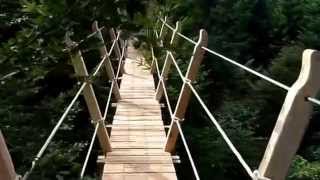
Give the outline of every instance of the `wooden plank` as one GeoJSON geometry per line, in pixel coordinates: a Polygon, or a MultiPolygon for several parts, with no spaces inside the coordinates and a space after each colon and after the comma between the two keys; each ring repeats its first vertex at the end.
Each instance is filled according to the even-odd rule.
{"type": "Polygon", "coordinates": [[[114,148],[112,152],[108,152],[107,155],[110,156],[144,156],[170,156],[170,153],[165,152],[162,147],[157,149],[158,148],[149,149],[151,148],[145,149],[139,149],[135,148],[129,149],[124,149],[114,148]]]}
{"type": "Polygon", "coordinates": [[[164,129],[163,125],[153,126],[155,125],[112,125],[112,130],[149,130],[160,131],[164,131],[164,129]]]}
{"type": "Polygon", "coordinates": [[[111,142],[140,142],[138,143],[143,142],[161,142],[162,144],[163,145],[166,139],[165,136],[161,137],[157,136],[137,136],[131,135],[133,136],[112,136],[111,138],[111,142]]]}
{"type": "Polygon", "coordinates": [[[130,136],[128,135],[133,136],[131,135],[138,136],[164,136],[165,138],[165,134],[164,131],[112,131],[111,134],[113,136],[130,136]]]}
{"type": "Polygon", "coordinates": [[[122,155],[124,156],[108,156],[106,157],[106,161],[109,163],[117,163],[134,164],[167,164],[172,163],[172,161],[171,156],[126,156],[122,155]]]}
{"type": "Polygon", "coordinates": [[[175,170],[173,164],[169,163],[170,164],[107,164],[104,169],[104,172],[108,174],[119,173],[175,173],[175,170]]]}
{"type": "Polygon", "coordinates": [[[149,120],[142,121],[144,120],[129,121],[127,121],[121,120],[122,121],[115,120],[114,119],[113,124],[118,125],[163,125],[163,122],[159,121],[149,121],[151,120],[147,121],[149,120]]]}
{"type": "Polygon", "coordinates": [[[106,174],[103,176],[103,180],[177,180],[176,174],[174,173],[122,173],[120,174],[106,174]]]}
{"type": "Polygon", "coordinates": [[[312,104],[306,100],[306,97],[315,97],[320,87],[319,79],[320,75],[320,51],[306,50],[303,54],[301,71],[297,80],[288,92],[280,113],[263,158],[259,168],[259,171],[262,176],[275,180],[281,180],[285,179],[287,173],[292,160],[299,146],[308,125],[312,112],[312,104]]]}
{"type": "Polygon", "coordinates": [[[141,142],[120,142],[114,141],[116,142],[112,142],[112,146],[115,148],[126,148],[130,149],[134,148],[133,149],[139,148],[148,149],[146,148],[150,149],[154,149],[163,148],[164,142],[145,142],[147,141],[141,142]]]}
{"type": "Polygon", "coordinates": [[[147,120],[154,121],[161,121],[161,117],[159,114],[158,116],[152,115],[135,115],[133,114],[129,116],[118,115],[114,116],[114,120],[119,120],[119,121],[123,120],[128,121],[134,121],[138,120],[143,121],[147,120]]]}
{"type": "Polygon", "coordinates": [[[141,112],[143,111],[120,111],[118,112],[117,110],[116,114],[121,117],[122,116],[148,116],[146,117],[155,116],[159,116],[157,117],[161,116],[161,112],[159,111],[152,111],[154,112],[145,111],[141,112]]]}

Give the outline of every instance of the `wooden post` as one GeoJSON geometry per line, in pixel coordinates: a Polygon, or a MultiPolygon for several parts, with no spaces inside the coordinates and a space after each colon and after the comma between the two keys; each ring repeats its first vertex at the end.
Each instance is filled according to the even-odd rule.
{"type": "Polygon", "coordinates": [[[121,39],[121,37],[119,37],[120,41],[121,51],[124,47],[124,54],[123,58],[125,59],[123,59],[124,61],[127,57],[127,49],[126,45],[127,47],[125,40],[121,39]]]}
{"type": "Polygon", "coordinates": [[[163,95],[164,87],[163,87],[169,74],[172,63],[172,56],[171,56],[169,51],[167,51],[167,53],[164,65],[161,73],[161,77],[160,77],[156,92],[156,100],[160,101],[163,95]]]}
{"type": "Polygon", "coordinates": [[[8,150],[3,136],[0,129],[0,179],[3,180],[14,180],[18,179],[18,176],[16,174],[12,160],[8,150]]]}
{"type": "Polygon", "coordinates": [[[116,55],[118,59],[119,61],[121,57],[121,52],[119,46],[118,39],[117,41],[117,36],[113,28],[112,27],[109,31],[110,36],[112,41],[116,41],[114,48],[116,55]]]}
{"type": "MultiPolygon", "coordinates": [[[[97,133],[100,144],[101,147],[104,153],[112,151],[109,138],[100,109],[92,86],[88,81],[87,84],[83,90],[82,94],[83,94],[92,120],[98,122],[96,123],[101,123],[101,124],[98,129],[97,133]]],[[[73,66],[74,66],[75,72],[77,76],[84,77],[88,77],[89,75],[87,71],[86,66],[83,59],[80,51],[76,50],[75,52],[71,51],[70,54],[73,66]]],[[[72,42],[66,40],[68,45],[72,45],[72,42]]]]}
{"type": "MultiPolygon", "coordinates": [[[[121,57],[121,51],[119,45],[119,41],[121,44],[120,36],[118,40],[117,41],[117,36],[113,28],[112,27],[109,31],[110,36],[112,41],[116,41],[114,48],[118,61],[121,61],[120,72],[122,73],[124,72],[124,68],[123,63],[121,57]]],[[[119,31],[118,33],[120,33],[119,31]]]]}
{"type": "Polygon", "coordinates": [[[162,47],[163,46],[163,42],[162,38],[164,35],[165,28],[164,30],[164,28],[167,21],[167,16],[165,16],[164,21],[162,24],[158,38],[160,39],[160,46],[162,47]]]}
{"type": "MultiPolygon", "coordinates": [[[[107,60],[106,58],[104,65],[105,65],[106,72],[109,80],[114,81],[115,76],[114,72],[110,59],[108,55],[108,51],[107,51],[103,37],[101,31],[100,32],[99,30],[98,23],[97,21],[94,21],[92,25],[92,30],[93,32],[99,31],[98,34],[98,37],[103,44],[103,45],[100,49],[100,53],[102,58],[106,56],[107,60]]],[[[120,100],[121,98],[120,94],[119,89],[118,83],[114,83],[114,88],[112,90],[114,95],[116,99],[116,100],[120,100]]]]}
{"type": "Polygon", "coordinates": [[[151,74],[154,74],[155,72],[156,66],[156,62],[154,61],[156,61],[154,53],[154,48],[153,50],[152,44],[150,48],[151,50],[151,54],[152,58],[151,69],[150,70],[151,74]]]}
{"type": "MultiPolygon", "coordinates": [[[[191,81],[191,82],[195,80],[198,71],[203,58],[205,51],[201,48],[203,47],[207,47],[208,41],[208,36],[206,31],[202,29],[201,31],[200,29],[200,36],[198,41],[194,49],[193,54],[191,58],[187,72],[185,76],[186,80],[191,81]]],[[[184,116],[190,99],[191,91],[188,85],[184,82],[179,96],[173,117],[174,118],[176,118],[180,120],[184,119],[184,116]]],[[[168,152],[173,152],[175,148],[175,146],[179,132],[178,128],[175,122],[172,119],[168,135],[165,150],[168,152]]]]}
{"type": "Polygon", "coordinates": [[[180,30],[181,27],[180,26],[179,20],[178,22],[177,20],[175,29],[172,33],[172,35],[170,43],[172,46],[174,43],[174,42],[176,35],[180,30]]]}
{"type": "Polygon", "coordinates": [[[164,30],[165,25],[167,21],[167,16],[165,16],[164,21],[162,24],[159,35],[159,38],[162,38],[164,30]]]}
{"type": "Polygon", "coordinates": [[[297,80],[293,85],[288,92],[275,126],[259,168],[259,172],[261,176],[275,180],[284,180],[291,163],[291,161],[299,147],[299,146],[309,122],[312,111],[312,104],[305,99],[308,97],[314,97],[317,93],[320,87],[320,52],[312,50],[305,50],[303,54],[301,71],[297,80]]]}

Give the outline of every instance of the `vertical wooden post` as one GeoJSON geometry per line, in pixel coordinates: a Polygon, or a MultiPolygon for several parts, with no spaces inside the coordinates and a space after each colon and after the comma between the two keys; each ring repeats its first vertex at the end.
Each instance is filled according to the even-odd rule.
{"type": "MultiPolygon", "coordinates": [[[[101,123],[101,124],[98,129],[97,133],[100,144],[101,147],[104,153],[112,151],[109,138],[100,109],[92,86],[89,81],[83,90],[82,94],[83,94],[90,114],[91,118],[93,121],[97,121],[97,123],[101,123]]],[[[86,66],[82,57],[81,52],[78,50],[74,52],[72,51],[71,50],[70,54],[73,66],[74,66],[75,71],[76,75],[83,77],[88,77],[89,75],[87,71],[86,66]]],[[[69,41],[69,42],[66,43],[70,45],[73,43],[69,41]]]]}
{"type": "Polygon", "coordinates": [[[110,36],[112,41],[116,41],[114,49],[117,57],[118,59],[119,61],[121,57],[121,52],[119,46],[118,39],[117,41],[117,36],[113,28],[112,27],[109,31],[110,36]]]}
{"type": "MultiPolygon", "coordinates": [[[[185,76],[186,80],[191,81],[191,82],[195,80],[198,71],[203,58],[205,51],[201,48],[203,47],[207,47],[208,41],[208,35],[206,31],[202,29],[201,31],[200,29],[200,36],[198,41],[194,49],[192,57],[188,67],[187,72],[185,76]]],[[[173,117],[181,120],[184,119],[184,116],[190,99],[191,91],[188,85],[184,82],[179,96],[173,117]]],[[[168,135],[165,150],[168,152],[173,152],[175,148],[175,146],[179,132],[178,128],[175,122],[172,119],[168,135]]]]}
{"type": "MultiPolygon", "coordinates": [[[[117,36],[113,28],[112,27],[109,31],[110,36],[112,40],[113,41],[118,41],[115,43],[115,47],[114,48],[118,61],[122,61],[119,63],[121,63],[120,70],[121,73],[124,73],[124,68],[123,63],[121,57],[121,51],[119,46],[119,42],[122,43],[119,36],[119,39],[117,40],[117,36]]],[[[120,33],[119,31],[118,33],[120,33]]]]}
{"type": "MultiPolygon", "coordinates": [[[[100,53],[102,58],[106,56],[107,59],[106,59],[104,64],[108,78],[109,80],[114,81],[115,76],[114,72],[110,59],[108,55],[108,51],[107,51],[103,37],[101,31],[100,32],[99,30],[98,23],[97,21],[94,21],[92,25],[92,30],[93,32],[99,31],[99,32],[97,32],[98,36],[98,37],[103,44],[103,45],[100,49],[100,53]]],[[[119,90],[119,87],[117,83],[114,83],[114,88],[112,89],[114,96],[117,99],[115,100],[120,100],[121,98],[119,90]]]]}
{"type": "Polygon", "coordinates": [[[163,87],[169,74],[172,63],[172,56],[171,56],[169,51],[167,51],[167,53],[165,61],[161,74],[161,76],[158,83],[156,93],[156,100],[160,101],[163,95],[164,87],[163,87]]]}
{"type": "Polygon", "coordinates": [[[180,28],[180,24],[178,20],[176,23],[176,26],[173,32],[172,31],[172,35],[170,43],[171,45],[175,43],[174,42],[176,35],[180,30],[181,26],[180,28]]]}
{"type": "Polygon", "coordinates": [[[165,16],[164,21],[162,24],[159,35],[159,38],[162,38],[164,30],[165,25],[167,21],[167,16],[165,16]]]}
{"type": "Polygon", "coordinates": [[[121,51],[124,47],[124,54],[123,58],[126,59],[127,57],[127,49],[126,45],[125,40],[121,39],[121,38],[120,36],[120,41],[121,51]]]}
{"type": "Polygon", "coordinates": [[[0,129],[0,179],[3,180],[16,180],[17,178],[17,177],[11,157],[8,150],[3,136],[0,129]]]}
{"type": "Polygon", "coordinates": [[[153,46],[151,44],[150,50],[151,48],[151,51],[152,61],[150,70],[151,74],[154,74],[156,68],[156,64],[155,60],[157,60],[155,58],[153,46]]]}
{"type": "Polygon", "coordinates": [[[167,16],[165,16],[164,21],[162,24],[158,38],[160,39],[160,46],[162,47],[163,46],[163,42],[162,38],[164,35],[165,28],[164,28],[167,21],[167,16]]]}
{"type": "Polygon", "coordinates": [[[312,50],[305,50],[303,54],[301,71],[297,80],[293,85],[288,92],[275,126],[259,168],[259,172],[261,176],[275,180],[284,180],[291,163],[291,161],[299,147],[301,141],[307,128],[312,111],[312,104],[305,99],[308,97],[314,97],[317,93],[320,87],[320,52],[312,50]]]}

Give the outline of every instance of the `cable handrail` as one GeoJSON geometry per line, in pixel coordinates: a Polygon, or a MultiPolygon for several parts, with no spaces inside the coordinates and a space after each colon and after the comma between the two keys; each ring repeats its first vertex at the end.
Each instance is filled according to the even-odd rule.
{"type": "MultiPolygon", "coordinates": [[[[45,151],[53,139],[57,132],[69,113],[74,104],[81,94],[84,89],[88,84],[88,82],[83,82],[72,100],[58,121],[48,137],[43,145],[32,162],[31,166],[29,170],[25,172],[22,178],[23,180],[27,180],[30,175],[33,171],[39,160],[43,155],[45,151]]],[[[105,61],[111,54],[114,48],[115,43],[119,40],[119,37],[121,32],[118,32],[117,38],[114,40],[109,52],[110,53],[105,54],[101,61],[100,61],[91,77],[95,77],[97,75],[105,61]]],[[[100,28],[95,32],[87,36],[86,39],[87,39],[95,35],[96,33],[101,31],[104,27],[100,28]]],[[[79,43],[84,42],[84,40],[79,42],[79,43]]],[[[108,100],[108,105],[110,101],[111,100],[108,100]]],[[[112,86],[113,88],[113,83],[112,86]]]]}
{"type": "Polygon", "coordinates": [[[26,180],[33,171],[38,161],[42,156],[50,143],[55,135],[68,114],[78,98],[81,94],[84,88],[85,88],[87,84],[88,83],[84,82],[79,89],[69,105],[68,106],[51,132],[49,136],[46,140],[44,144],[39,151],[34,159],[33,159],[31,167],[28,171],[26,171],[22,179],[25,180],[26,180]]]}
{"type": "Polygon", "coordinates": [[[218,122],[212,114],[200,96],[192,85],[191,82],[187,81],[184,82],[189,86],[189,87],[200,104],[205,111],[212,122],[216,127],[219,132],[233,153],[237,158],[241,164],[252,179],[253,178],[255,177],[253,172],[249,166],[245,161],[240,153],[233,144],[230,139],[225,132],[218,122]]]}
{"type": "Polygon", "coordinates": [[[170,51],[166,52],[171,56],[171,59],[180,77],[183,82],[185,78],[179,66],[174,57],[170,51]]]}
{"type": "Polygon", "coordinates": [[[182,129],[180,124],[179,120],[174,120],[174,124],[175,122],[177,126],[180,133],[181,139],[186,150],[189,160],[190,161],[193,172],[196,178],[196,180],[200,180],[200,178],[196,167],[190,151],[190,149],[187,143],[182,129]]]}
{"type": "Polygon", "coordinates": [[[92,151],[93,146],[95,139],[95,138],[97,134],[98,129],[100,124],[99,122],[96,122],[96,124],[94,132],[91,139],[90,145],[87,152],[83,167],[82,168],[80,175],[80,179],[83,179],[84,174],[86,169],[89,158],[92,151]]]}
{"type": "MultiPolygon", "coordinates": [[[[235,61],[211,49],[202,46],[201,48],[207,52],[213,55],[217,56],[226,61],[248,72],[256,76],[261,78],[266,81],[267,81],[272,84],[287,91],[288,91],[292,88],[282,83],[263,74],[250,68],[235,61]]],[[[191,43],[195,45],[198,43],[195,41],[179,32],[177,34],[184,39],[191,43]]],[[[307,100],[312,103],[318,105],[320,105],[320,100],[317,99],[312,97],[306,97],[307,100]]],[[[171,30],[174,31],[174,28],[167,23],[161,18],[159,18],[162,23],[171,30]]]]}

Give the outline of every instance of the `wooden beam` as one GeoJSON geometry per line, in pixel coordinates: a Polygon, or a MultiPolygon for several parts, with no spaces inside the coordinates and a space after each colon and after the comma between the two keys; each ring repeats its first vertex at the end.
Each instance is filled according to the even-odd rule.
{"type": "Polygon", "coordinates": [[[180,22],[178,21],[177,20],[175,29],[172,33],[172,35],[170,43],[171,45],[176,44],[178,43],[176,42],[174,43],[175,38],[177,33],[180,31],[181,27],[180,26],[180,22]]]}
{"type": "Polygon", "coordinates": [[[164,28],[167,21],[167,16],[165,16],[164,21],[162,24],[159,35],[159,38],[162,38],[164,33],[164,28]]]}
{"type": "MultiPolygon", "coordinates": [[[[185,76],[186,79],[192,82],[196,79],[196,76],[199,69],[204,56],[205,51],[201,48],[203,47],[207,47],[208,41],[208,35],[206,31],[202,29],[201,31],[200,29],[200,34],[199,39],[194,49],[192,57],[188,67],[187,72],[185,76]]],[[[184,116],[189,103],[191,92],[191,91],[188,85],[187,85],[185,81],[182,86],[175,110],[173,117],[181,120],[184,119],[184,116]]],[[[171,124],[171,126],[169,130],[166,144],[165,149],[168,152],[173,152],[175,148],[175,146],[179,132],[178,128],[175,122],[172,119],[171,124]]]]}
{"type": "MultiPolygon", "coordinates": [[[[92,31],[94,32],[99,31],[98,34],[97,32],[98,37],[103,44],[103,45],[100,49],[100,53],[102,58],[104,57],[108,58],[105,61],[104,65],[106,70],[107,75],[109,80],[114,81],[115,75],[108,53],[101,31],[100,32],[99,30],[98,23],[99,22],[95,21],[94,22],[92,25],[92,31]]],[[[112,90],[115,98],[117,99],[115,100],[120,100],[121,98],[120,94],[119,89],[118,83],[114,83],[114,86],[112,90]]]]}
{"type": "Polygon", "coordinates": [[[259,172],[261,176],[275,180],[284,180],[290,166],[292,159],[297,151],[309,122],[312,112],[312,104],[305,99],[308,97],[314,97],[317,93],[320,87],[320,52],[312,50],[305,50],[303,54],[301,71],[297,80],[293,85],[288,92],[275,126],[259,168],[259,172]]]}
{"type": "Polygon", "coordinates": [[[151,74],[154,74],[156,70],[156,64],[155,60],[156,62],[153,46],[152,48],[152,44],[150,48],[151,51],[152,61],[150,70],[151,74]]]}
{"type": "MultiPolygon", "coordinates": [[[[101,148],[102,148],[105,153],[111,151],[112,149],[110,143],[109,137],[106,129],[104,123],[102,115],[95,95],[93,88],[91,84],[87,84],[84,89],[83,92],[84,97],[91,117],[93,121],[100,121],[97,123],[101,123],[101,124],[98,129],[97,133],[101,148]]],[[[89,75],[87,71],[86,66],[83,59],[80,51],[75,51],[77,52],[71,52],[70,54],[73,66],[74,66],[75,72],[78,76],[83,76],[85,77],[89,75]]]]}
{"type": "Polygon", "coordinates": [[[172,62],[171,56],[170,56],[168,51],[166,57],[165,61],[161,74],[161,79],[159,79],[159,82],[157,86],[156,95],[156,100],[160,101],[163,95],[164,87],[163,87],[165,83],[171,68],[172,62]]]}
{"type": "Polygon", "coordinates": [[[3,136],[0,129],[0,179],[3,180],[14,180],[18,179],[18,178],[15,171],[10,154],[8,150],[3,136]]]}
{"type": "MultiPolygon", "coordinates": [[[[112,41],[117,41],[115,44],[114,49],[115,52],[117,57],[118,61],[122,61],[121,56],[121,51],[119,47],[119,41],[121,42],[120,39],[120,36],[118,41],[117,39],[117,36],[113,28],[112,27],[109,31],[110,36],[112,41]]],[[[122,74],[124,71],[123,62],[121,62],[120,71],[122,74]]],[[[120,33],[119,31],[118,33],[120,33]]]]}

